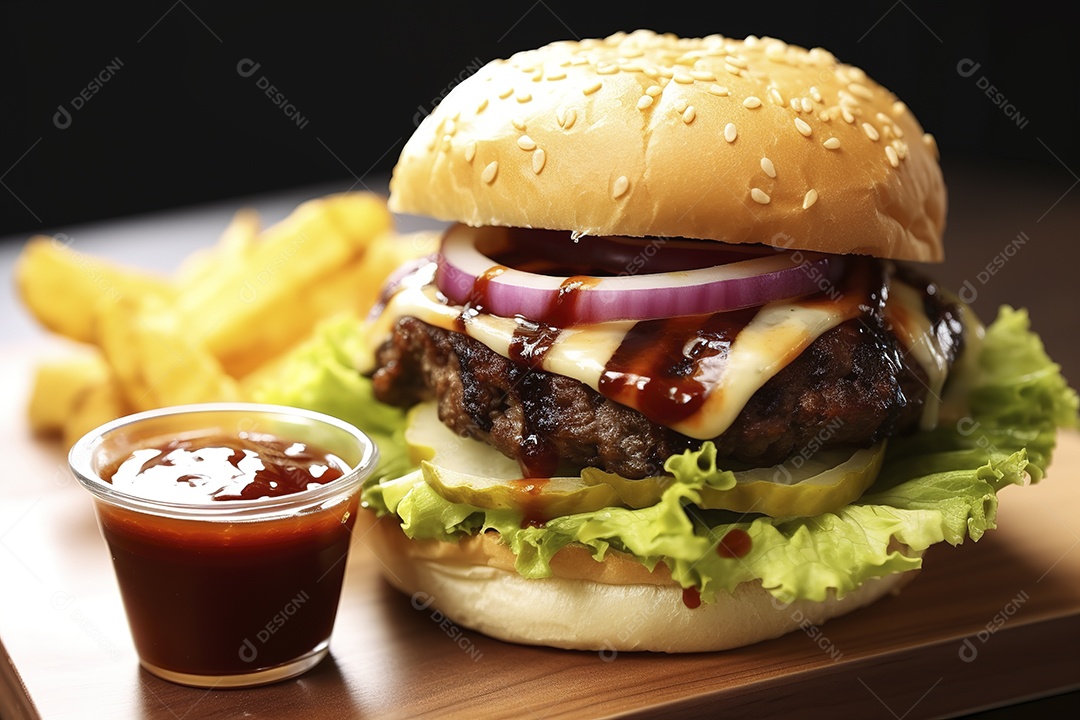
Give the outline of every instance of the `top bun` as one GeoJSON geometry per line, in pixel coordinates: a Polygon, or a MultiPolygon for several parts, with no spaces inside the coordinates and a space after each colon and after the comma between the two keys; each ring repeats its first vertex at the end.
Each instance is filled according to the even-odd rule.
{"type": "Polygon", "coordinates": [[[677,236],[920,261],[942,261],[946,196],[935,143],[902,102],[855,67],[841,64],[825,49],[808,50],[769,38],[728,39],[717,35],[691,40],[643,30],[576,42],[559,42],[492,62],[454,88],[407,141],[390,182],[390,209],[464,223],[568,230],[593,235],[677,236]]]}

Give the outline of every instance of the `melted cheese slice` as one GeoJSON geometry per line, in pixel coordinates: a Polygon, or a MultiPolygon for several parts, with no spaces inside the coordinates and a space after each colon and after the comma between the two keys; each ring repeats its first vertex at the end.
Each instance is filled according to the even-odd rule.
{"type": "MultiPolygon", "coordinates": [[[[816,297],[776,302],[763,306],[738,335],[725,356],[705,359],[696,367],[695,378],[705,386],[705,400],[694,413],[670,425],[673,429],[692,438],[709,439],[720,435],[729,428],[751,397],[767,382],[824,333],[861,313],[859,298],[854,294],[834,301],[816,297]]],[[[370,328],[375,348],[389,338],[398,319],[411,316],[430,325],[455,332],[462,331],[503,357],[510,358],[510,348],[518,323],[514,319],[474,313],[462,313],[462,307],[449,304],[433,284],[434,263],[406,278],[370,328]]],[[[597,391],[606,367],[635,322],[618,321],[561,330],[542,360],[542,369],[576,379],[597,391]]]]}
{"type": "Polygon", "coordinates": [[[937,426],[941,408],[943,390],[949,371],[948,353],[943,344],[943,338],[936,334],[924,308],[924,300],[920,291],[894,278],[891,283],[885,310],[885,318],[890,323],[894,334],[905,348],[907,352],[923,369],[927,378],[927,391],[919,426],[921,430],[931,430],[937,426]]]}

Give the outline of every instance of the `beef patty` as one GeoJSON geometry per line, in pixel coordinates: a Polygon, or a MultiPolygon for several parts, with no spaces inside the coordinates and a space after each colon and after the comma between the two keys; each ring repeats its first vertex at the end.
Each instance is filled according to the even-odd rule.
{"type": "MultiPolygon", "coordinates": [[[[702,443],[652,421],[637,411],[611,400],[575,379],[528,367],[499,355],[472,338],[406,317],[397,322],[391,338],[378,350],[378,368],[373,377],[375,395],[380,401],[403,407],[435,398],[440,419],[456,433],[486,442],[522,464],[525,475],[540,449],[572,467],[594,466],[633,479],[661,472],[665,459],[702,443]]],[[[926,374],[885,326],[879,311],[844,323],[826,332],[754,394],[729,429],[714,439],[719,456],[760,465],[773,465],[805,450],[848,444],[866,445],[916,426],[928,391],[926,374]]],[[[960,311],[932,291],[925,295],[928,315],[937,333],[951,337],[950,363],[962,347],[960,311]]]]}

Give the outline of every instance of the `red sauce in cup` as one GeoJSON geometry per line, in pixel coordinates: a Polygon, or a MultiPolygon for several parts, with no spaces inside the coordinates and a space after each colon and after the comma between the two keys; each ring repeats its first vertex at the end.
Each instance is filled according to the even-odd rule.
{"type": "MultiPolygon", "coordinates": [[[[154,516],[102,504],[98,509],[102,531],[110,549],[133,637],[142,660],[167,671],[199,675],[242,674],[292,661],[328,640],[334,623],[358,501],[355,495],[351,500],[299,516],[255,522],[210,522],[154,516]]],[[[134,451],[133,457],[102,477],[125,492],[149,499],[217,503],[288,495],[340,478],[349,468],[327,452],[274,438],[209,437],[174,441],[134,451]]]]}
{"type": "Polygon", "coordinates": [[[363,480],[375,469],[379,453],[370,439],[349,424],[319,413],[273,405],[224,403],[171,407],[121,418],[88,433],[74,445],[68,461],[78,481],[92,493],[101,531],[109,549],[140,663],[149,671],[171,681],[201,687],[246,687],[293,677],[316,665],[326,654],[335,620],[363,480]]]}

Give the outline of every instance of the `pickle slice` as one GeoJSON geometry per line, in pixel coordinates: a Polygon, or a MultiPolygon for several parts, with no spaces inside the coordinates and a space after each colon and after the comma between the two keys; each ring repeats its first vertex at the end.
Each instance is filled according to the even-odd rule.
{"type": "Polygon", "coordinates": [[[409,410],[404,438],[410,459],[415,465],[427,460],[440,468],[477,476],[501,479],[521,479],[522,475],[518,463],[482,442],[457,435],[439,420],[436,402],[425,402],[409,410]]]}
{"type": "MultiPolygon", "coordinates": [[[[858,499],[877,477],[885,452],[885,440],[869,448],[857,449],[836,449],[820,451],[805,459],[800,456],[778,465],[732,472],[736,481],[733,487],[724,490],[707,486],[700,491],[702,508],[764,514],[775,517],[812,516],[839,509],[858,499]]],[[[605,484],[613,487],[622,503],[633,508],[647,507],[658,502],[662,493],[675,479],[669,476],[650,477],[639,480],[631,480],[593,468],[586,468],[582,473],[583,480],[590,484],[605,484]]]]}
{"type": "MultiPolygon", "coordinates": [[[[410,411],[404,437],[412,460],[422,465],[424,479],[445,499],[485,509],[515,509],[529,516],[547,519],[560,515],[592,511],[608,507],[644,508],[655,504],[674,480],[670,475],[631,480],[593,468],[585,468],[579,477],[561,477],[549,479],[524,479],[517,463],[480,441],[457,436],[439,420],[435,402],[421,403],[410,411]]],[[[734,471],[735,485],[725,490],[707,486],[701,490],[701,508],[763,514],[775,517],[812,516],[836,510],[858,499],[878,476],[887,444],[883,441],[869,448],[843,448],[820,451],[807,458],[797,456],[780,465],[734,471]]]]}
{"type": "Polygon", "coordinates": [[[541,522],[554,517],[622,505],[613,487],[586,484],[580,477],[524,478],[517,463],[482,442],[458,436],[439,420],[435,402],[419,404],[410,411],[405,432],[405,439],[411,460],[420,464],[425,481],[441,496],[451,502],[468,504],[481,509],[507,509],[522,512],[530,521],[541,522]]]}
{"type": "Polygon", "coordinates": [[[542,522],[558,516],[594,511],[620,505],[618,495],[612,487],[606,484],[588,485],[579,477],[499,479],[469,474],[440,467],[426,461],[421,464],[425,480],[443,498],[454,503],[462,503],[485,509],[503,509],[520,511],[529,521],[542,522]]]}
{"type": "Polygon", "coordinates": [[[774,517],[808,517],[837,510],[857,500],[877,478],[885,453],[885,440],[869,448],[820,451],[796,468],[791,460],[776,466],[735,472],[736,485],[728,490],[719,490],[707,487],[702,490],[702,507],[768,515],[774,517]]]}

